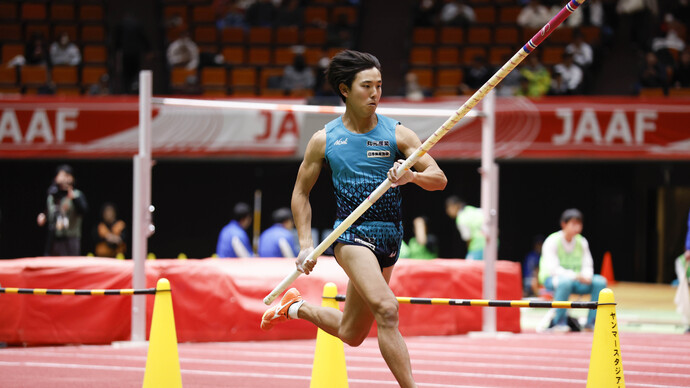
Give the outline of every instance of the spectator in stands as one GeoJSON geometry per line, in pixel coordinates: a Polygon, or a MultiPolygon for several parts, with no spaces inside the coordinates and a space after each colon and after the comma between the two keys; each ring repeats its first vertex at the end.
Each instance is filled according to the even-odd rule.
{"type": "MultiPolygon", "coordinates": [[[[587,239],[581,235],[583,227],[583,215],[578,209],[567,209],[562,213],[560,221],[561,230],[548,236],[543,244],[539,268],[539,282],[544,285],[547,290],[554,292],[554,301],[568,301],[570,294],[591,294],[591,301],[597,301],[600,291],[606,287],[606,280],[603,276],[594,274],[592,257],[587,239]]],[[[552,323],[556,331],[569,331],[565,309],[557,309],[552,323]]],[[[590,310],[585,328],[590,330],[594,328],[596,310],[590,310]]]]}
{"type": "Polygon", "coordinates": [[[116,25],[112,34],[113,40],[113,45],[121,60],[120,66],[122,83],[120,87],[124,93],[136,93],[138,90],[138,77],[144,60],[151,59],[151,44],[145,33],[144,29],[140,21],[130,14],[125,14],[121,22],[116,25]]]}
{"type": "Polygon", "coordinates": [[[542,4],[540,0],[531,0],[520,12],[517,17],[517,24],[522,27],[538,29],[543,27],[546,23],[550,21],[552,15],[550,13],[547,7],[542,4]]]}
{"type": "Polygon", "coordinates": [[[440,12],[440,8],[441,4],[436,0],[416,0],[412,13],[414,16],[414,25],[418,27],[431,27],[435,25],[438,13],[440,12]]]}
{"type": "Polygon", "coordinates": [[[119,255],[124,255],[126,251],[125,232],[126,225],[124,221],[118,219],[116,207],[113,203],[105,203],[101,212],[101,219],[97,227],[97,241],[95,247],[94,252],[97,257],[116,257],[119,255]]]}
{"type": "Polygon", "coordinates": [[[572,54],[564,52],[562,62],[554,66],[554,72],[559,74],[563,78],[563,82],[567,87],[567,94],[572,95],[579,94],[581,90],[581,86],[583,78],[583,72],[581,68],[574,63],[572,54]]]}
{"type": "Polygon", "coordinates": [[[291,210],[287,208],[280,208],[273,212],[272,216],[274,224],[263,232],[260,236],[259,240],[258,253],[258,257],[271,257],[275,258],[279,257],[290,258],[294,258],[299,250],[299,246],[294,229],[294,223],[291,210]]]}
{"type": "Polygon", "coordinates": [[[303,22],[304,7],[301,4],[301,0],[282,0],[277,10],[276,17],[276,25],[281,26],[301,26],[303,22]]]}
{"type": "Polygon", "coordinates": [[[252,224],[252,216],[250,207],[246,203],[240,202],[235,205],[233,211],[233,218],[220,232],[217,244],[216,253],[220,258],[224,258],[253,257],[252,249],[246,229],[252,224]]]}
{"type": "Polygon", "coordinates": [[[37,218],[37,225],[42,226],[47,225],[48,230],[46,248],[44,254],[48,256],[79,256],[81,250],[82,220],[88,208],[85,196],[80,190],[74,188],[75,181],[72,167],[66,164],[58,166],[53,183],[49,186],[45,212],[40,213],[37,218]]]}
{"type": "Polygon", "coordinates": [[[39,65],[50,66],[50,61],[49,52],[47,48],[47,44],[43,35],[38,32],[34,32],[25,46],[24,61],[20,64],[35,65],[39,65]]]}
{"type": "Polygon", "coordinates": [[[485,82],[489,80],[493,74],[491,69],[489,67],[484,56],[475,56],[470,66],[465,71],[464,82],[460,87],[463,93],[473,92],[483,86],[485,82]]]}
{"type": "Polygon", "coordinates": [[[530,55],[527,59],[527,64],[521,67],[519,71],[521,75],[527,83],[525,93],[527,94],[518,94],[530,97],[541,97],[547,93],[551,84],[551,76],[548,70],[541,63],[537,55],[530,55]]]}
{"type": "Polygon", "coordinates": [[[171,67],[184,67],[190,70],[197,69],[199,62],[199,50],[197,45],[190,37],[188,31],[181,31],[179,37],[179,38],[175,40],[168,46],[167,53],[167,58],[168,62],[171,67]]]}
{"type": "Polygon", "coordinates": [[[453,26],[466,27],[475,21],[476,16],[473,9],[462,0],[444,0],[444,4],[441,9],[439,15],[439,19],[442,25],[453,26]]]}
{"type": "Polygon", "coordinates": [[[107,73],[103,73],[99,78],[98,82],[89,86],[87,94],[90,95],[110,95],[110,88],[109,84],[110,78],[107,73]]]}
{"type": "Polygon", "coordinates": [[[645,54],[644,62],[639,73],[638,82],[638,88],[664,88],[664,94],[666,94],[668,85],[667,74],[666,68],[659,62],[655,53],[650,51],[645,54]]]}
{"type": "Polygon", "coordinates": [[[405,250],[401,249],[400,258],[424,259],[433,259],[438,258],[439,246],[437,237],[435,235],[428,233],[429,219],[424,216],[414,217],[413,224],[414,235],[405,246],[405,250]]]}
{"type": "Polygon", "coordinates": [[[216,22],[217,28],[221,29],[229,27],[246,27],[246,22],[245,17],[246,7],[242,6],[241,1],[235,0],[214,0],[213,6],[216,14],[216,22]]]}
{"type": "Polygon", "coordinates": [[[539,287],[537,276],[538,276],[539,265],[542,249],[542,245],[544,241],[544,235],[536,235],[533,239],[533,245],[532,249],[525,257],[523,264],[523,296],[526,297],[537,296],[539,287]]]}
{"type": "Polygon", "coordinates": [[[486,237],[483,231],[484,216],[481,209],[467,204],[457,196],[452,196],[447,198],[445,203],[447,215],[454,220],[462,238],[468,244],[466,260],[483,260],[483,253],[486,242],[486,237]]]}
{"type": "Polygon", "coordinates": [[[552,96],[566,95],[570,94],[567,83],[565,81],[562,73],[558,71],[554,70],[552,74],[551,84],[549,89],[547,95],[552,96]]]}
{"type": "Polygon", "coordinates": [[[420,101],[424,99],[426,94],[423,88],[418,81],[418,75],[413,72],[408,72],[405,76],[405,80],[403,94],[405,98],[414,101],[420,101]]]}
{"type": "Polygon", "coordinates": [[[245,18],[247,23],[251,26],[257,26],[268,27],[272,26],[276,19],[276,8],[271,0],[255,0],[247,9],[245,18]]]}
{"type": "Polygon", "coordinates": [[[81,54],[79,49],[76,44],[72,43],[67,32],[63,32],[57,41],[53,42],[50,47],[50,56],[52,65],[61,65],[76,66],[81,63],[81,54]]]}
{"type": "Polygon", "coordinates": [[[568,44],[565,49],[566,53],[572,54],[574,62],[586,72],[589,69],[593,62],[593,48],[585,41],[584,36],[579,30],[575,30],[573,36],[573,42],[568,44]]]}
{"type": "Polygon", "coordinates": [[[281,83],[282,89],[287,93],[288,93],[294,90],[300,90],[313,89],[315,83],[315,79],[313,71],[306,63],[304,56],[301,54],[296,54],[293,60],[293,64],[289,65],[285,68],[281,83]]]}
{"type": "Polygon", "coordinates": [[[660,62],[668,66],[675,66],[675,62],[676,54],[683,51],[686,46],[684,39],[685,37],[685,27],[670,14],[666,14],[662,24],[660,33],[665,35],[654,38],[651,45],[652,49],[657,55],[660,62]]]}
{"type": "Polygon", "coordinates": [[[673,86],[677,88],[686,88],[690,87],[690,47],[687,48],[680,54],[678,62],[674,69],[673,86]]]}

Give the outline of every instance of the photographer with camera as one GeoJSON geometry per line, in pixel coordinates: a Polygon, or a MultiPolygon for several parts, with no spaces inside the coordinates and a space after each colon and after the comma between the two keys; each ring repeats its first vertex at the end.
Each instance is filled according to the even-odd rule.
{"type": "Polygon", "coordinates": [[[87,203],[84,194],[79,190],[74,188],[74,179],[72,167],[68,165],[60,165],[57,169],[54,181],[48,189],[47,206],[46,212],[38,215],[37,222],[40,227],[47,224],[48,232],[45,254],[47,256],[79,256],[81,249],[81,237],[82,219],[87,210],[87,203]]]}

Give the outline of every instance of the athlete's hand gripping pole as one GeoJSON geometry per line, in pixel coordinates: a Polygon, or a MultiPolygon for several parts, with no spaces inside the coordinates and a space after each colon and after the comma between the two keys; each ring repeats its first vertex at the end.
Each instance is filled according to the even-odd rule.
{"type": "MultiPolygon", "coordinates": [[[[402,176],[403,172],[409,169],[448,132],[474,107],[492,90],[526,57],[540,44],[572,13],[586,0],[572,0],[541,29],[506,63],[451,116],[443,125],[439,128],[411,155],[400,165],[397,171],[397,176],[402,176]]],[[[387,178],[332,232],[321,242],[305,260],[313,260],[318,257],[382,195],[393,183],[387,178]]],[[[264,298],[264,303],[268,305],[300,276],[301,272],[296,269],[292,273],[282,280],[269,295],[264,298]]]]}

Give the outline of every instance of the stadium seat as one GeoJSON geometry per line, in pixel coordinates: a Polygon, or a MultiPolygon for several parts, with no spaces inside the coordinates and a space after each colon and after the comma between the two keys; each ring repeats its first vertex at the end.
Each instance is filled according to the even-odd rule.
{"type": "Polygon", "coordinates": [[[517,21],[517,17],[521,10],[522,10],[522,6],[516,5],[511,5],[505,6],[500,7],[499,14],[499,23],[515,25],[517,21]]]}
{"type": "Polygon", "coordinates": [[[234,89],[237,88],[256,88],[257,76],[256,69],[252,67],[243,67],[241,68],[235,68],[231,70],[231,76],[229,80],[229,86],[234,89]]]}
{"type": "Polygon", "coordinates": [[[82,86],[87,87],[94,84],[98,83],[101,76],[108,73],[105,66],[84,66],[81,71],[81,78],[80,76],[82,86]]]}
{"type": "Polygon", "coordinates": [[[319,60],[328,54],[324,52],[321,48],[317,47],[307,47],[305,50],[304,55],[306,63],[310,66],[314,66],[318,64],[319,60]]]}
{"type": "Polygon", "coordinates": [[[107,51],[105,45],[85,45],[82,54],[83,64],[105,64],[107,57],[107,51]]]}
{"type": "Polygon", "coordinates": [[[184,25],[188,25],[189,21],[188,13],[188,9],[186,5],[167,5],[169,6],[164,6],[163,11],[164,20],[168,20],[174,17],[180,17],[184,25]]]}
{"type": "Polygon", "coordinates": [[[410,51],[409,63],[414,66],[431,66],[433,63],[433,59],[432,48],[427,46],[421,46],[417,47],[412,47],[410,51]]]}
{"type": "Polygon", "coordinates": [[[324,28],[312,27],[308,27],[303,29],[302,43],[306,45],[317,46],[321,46],[325,44],[326,40],[326,29],[324,28]]]}
{"type": "Polygon", "coordinates": [[[328,8],[320,6],[307,6],[304,11],[304,23],[307,25],[324,25],[329,21],[328,12],[328,8]]]}
{"type": "Polygon", "coordinates": [[[494,24],[496,16],[496,11],[495,6],[492,5],[488,6],[482,6],[474,7],[475,19],[475,23],[494,24]]]}
{"type": "Polygon", "coordinates": [[[441,69],[436,72],[436,87],[459,87],[463,80],[463,71],[457,67],[453,69],[441,69]]]}
{"type": "Polygon", "coordinates": [[[274,40],[277,45],[295,45],[299,43],[299,31],[298,27],[294,26],[282,26],[276,28],[275,33],[275,38],[274,40]]]}
{"type": "Polygon", "coordinates": [[[21,7],[21,20],[26,21],[39,21],[46,20],[47,16],[46,4],[42,3],[33,2],[29,3],[23,3],[21,7]]]}
{"type": "Polygon", "coordinates": [[[80,37],[80,41],[84,43],[103,43],[105,39],[105,33],[103,25],[83,25],[81,28],[80,37]]]}
{"type": "Polygon", "coordinates": [[[17,4],[13,2],[4,2],[0,4],[0,20],[15,21],[19,18],[17,14],[18,9],[17,4]]]}
{"type": "MultiPolygon", "coordinates": [[[[262,67],[260,74],[260,87],[262,90],[267,89],[271,89],[271,85],[271,79],[275,80],[283,76],[283,71],[284,73],[283,67],[262,67]]],[[[276,89],[275,87],[272,89],[276,89]]]]}
{"type": "Polygon", "coordinates": [[[62,96],[78,96],[82,94],[82,90],[79,86],[75,86],[74,85],[70,86],[59,86],[55,88],[55,95],[62,96]]]}
{"type": "Polygon", "coordinates": [[[411,68],[410,72],[416,74],[418,79],[418,84],[422,87],[430,90],[433,86],[433,71],[428,68],[411,68]]]}
{"type": "Polygon", "coordinates": [[[239,27],[227,27],[222,30],[221,35],[221,42],[224,44],[243,44],[245,41],[245,33],[243,28],[239,27]]]}
{"type": "Polygon", "coordinates": [[[548,46],[542,48],[541,58],[541,62],[545,65],[550,66],[555,65],[561,63],[563,58],[563,54],[565,50],[563,46],[548,46]]]}
{"type": "Polygon", "coordinates": [[[271,62],[271,54],[272,50],[267,47],[250,47],[248,51],[247,60],[246,62],[251,65],[255,65],[260,66],[269,65],[271,62]]]}
{"type": "Polygon", "coordinates": [[[71,42],[78,42],[78,28],[76,23],[64,23],[60,24],[54,24],[52,28],[52,36],[51,34],[53,40],[57,39],[62,33],[67,33],[70,38],[71,42]]]}
{"type": "Polygon", "coordinates": [[[489,50],[488,61],[490,65],[495,66],[501,66],[506,63],[509,58],[517,52],[517,49],[514,49],[508,46],[492,46],[489,50]]]}
{"type": "Polygon", "coordinates": [[[82,4],[79,9],[79,20],[82,22],[99,22],[103,20],[104,12],[103,5],[97,4],[87,4],[89,5],[82,4]]]}
{"type": "Polygon", "coordinates": [[[75,9],[73,4],[63,3],[52,3],[50,7],[50,20],[54,22],[57,21],[74,21],[75,17],[75,9]]]}
{"type": "Polygon", "coordinates": [[[17,85],[17,69],[14,67],[9,68],[4,66],[0,66],[0,85],[6,86],[13,85],[17,85]]]}
{"type": "Polygon", "coordinates": [[[245,50],[243,46],[225,46],[222,50],[222,54],[224,58],[226,64],[236,65],[245,63],[245,50]]]}
{"type": "Polygon", "coordinates": [[[185,85],[187,77],[198,74],[196,69],[187,69],[183,67],[172,67],[170,75],[170,82],[171,86],[178,87],[185,85]]]}
{"type": "Polygon", "coordinates": [[[490,28],[486,27],[469,27],[467,33],[467,43],[472,44],[490,44],[492,40],[492,32],[490,28]]]}
{"type": "Polygon", "coordinates": [[[472,62],[476,56],[480,56],[486,58],[488,53],[486,48],[482,46],[471,46],[469,47],[465,47],[463,51],[463,59],[464,63],[468,64],[472,62]]]}
{"type": "Polygon", "coordinates": [[[502,27],[496,27],[494,31],[493,44],[518,44],[519,32],[518,28],[513,26],[504,26],[502,27]]]}
{"type": "Polygon", "coordinates": [[[22,29],[20,23],[8,22],[0,23],[0,41],[4,42],[13,41],[23,41],[22,29]]]}
{"type": "Polygon", "coordinates": [[[571,43],[573,40],[573,29],[568,27],[561,25],[553,31],[548,37],[549,43],[554,44],[563,44],[563,45],[571,43]]]}
{"type": "Polygon", "coordinates": [[[351,6],[337,6],[332,9],[331,15],[331,23],[336,23],[343,14],[346,19],[348,24],[355,24],[357,20],[357,11],[355,7],[351,6]]]}
{"type": "Polygon", "coordinates": [[[200,79],[202,87],[205,89],[208,87],[220,87],[224,88],[227,83],[227,78],[226,69],[222,67],[206,67],[201,70],[201,75],[200,79]]]}
{"type": "Polygon", "coordinates": [[[45,23],[26,23],[24,29],[24,36],[28,38],[35,34],[41,35],[46,38],[46,42],[49,46],[51,42],[50,40],[50,28],[49,24],[45,23]]]}
{"type": "Polygon", "coordinates": [[[286,66],[292,64],[295,56],[293,49],[289,47],[280,47],[273,50],[273,65],[286,66]]]}
{"type": "Polygon", "coordinates": [[[259,44],[266,45],[270,45],[272,42],[272,36],[273,32],[271,27],[250,27],[248,34],[248,43],[251,45],[259,44]]]}
{"type": "Polygon", "coordinates": [[[21,67],[20,74],[20,80],[21,84],[29,86],[37,86],[46,84],[47,80],[47,71],[45,66],[35,65],[25,65],[21,67]]]}
{"type": "Polygon", "coordinates": [[[201,25],[194,28],[193,41],[200,45],[203,44],[213,44],[217,43],[218,35],[216,27],[212,25],[201,25]]]}
{"type": "Polygon", "coordinates": [[[435,52],[435,61],[436,65],[443,66],[454,66],[460,64],[460,56],[459,49],[454,46],[443,46],[437,48],[435,52]]]}
{"type": "Polygon", "coordinates": [[[51,70],[51,80],[58,86],[65,86],[63,85],[76,86],[78,83],[78,68],[75,66],[53,66],[51,70]]]}
{"type": "Polygon", "coordinates": [[[207,6],[197,5],[192,8],[192,22],[197,23],[215,23],[215,12],[212,6],[207,6]]]}
{"type": "Polygon", "coordinates": [[[439,43],[444,45],[463,44],[464,42],[464,29],[457,27],[442,27],[440,31],[439,43]]]}
{"type": "Polygon", "coordinates": [[[10,60],[18,55],[24,55],[24,45],[19,43],[6,43],[2,45],[2,64],[6,64],[10,60]]]}
{"type": "Polygon", "coordinates": [[[436,40],[437,36],[435,29],[430,27],[416,27],[413,29],[412,42],[415,45],[432,45],[436,44],[436,40]]]}

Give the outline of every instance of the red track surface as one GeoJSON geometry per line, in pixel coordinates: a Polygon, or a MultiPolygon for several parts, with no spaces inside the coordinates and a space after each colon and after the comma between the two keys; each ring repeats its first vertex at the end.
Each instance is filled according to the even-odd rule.
{"type": "MultiPolygon", "coordinates": [[[[524,334],[490,336],[406,337],[412,360],[415,377],[420,387],[585,387],[592,342],[592,333],[550,334],[524,334]]],[[[314,339],[290,341],[242,342],[179,344],[183,386],[188,387],[309,387],[315,343],[314,339]]],[[[146,348],[120,348],[109,346],[68,346],[62,347],[10,348],[0,350],[0,387],[141,387],[146,363],[146,348]]],[[[688,387],[690,383],[690,335],[621,333],[621,350],[627,387],[688,387]]],[[[397,385],[379,353],[376,338],[369,338],[358,348],[345,347],[349,387],[393,387],[397,385]]]]}

